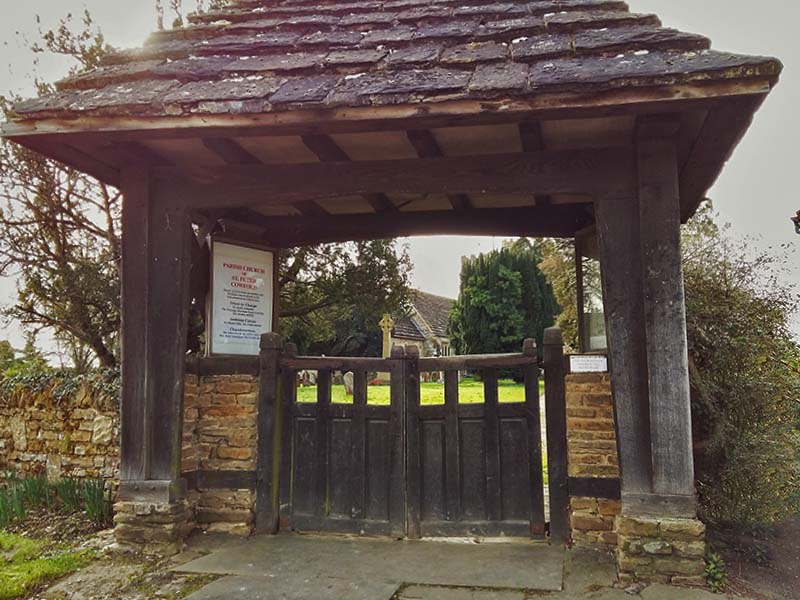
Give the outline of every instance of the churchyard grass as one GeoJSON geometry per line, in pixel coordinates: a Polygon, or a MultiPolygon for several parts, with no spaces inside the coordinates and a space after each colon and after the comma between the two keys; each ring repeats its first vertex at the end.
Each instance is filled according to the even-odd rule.
{"type": "MultiPolygon", "coordinates": [[[[483,403],[483,382],[470,378],[464,378],[459,385],[459,402],[464,403],[483,403]]],[[[499,396],[499,402],[524,402],[524,385],[509,379],[503,379],[498,382],[499,396]]],[[[444,387],[442,383],[432,382],[424,382],[420,384],[421,404],[425,405],[444,404],[444,387]]],[[[389,405],[390,385],[369,385],[367,391],[369,404],[384,405],[389,405]]],[[[298,388],[297,395],[298,402],[315,402],[317,395],[317,386],[302,386],[298,388]]],[[[352,403],[352,397],[346,396],[344,385],[332,385],[331,399],[332,403],[352,403]]],[[[543,393],[543,382],[540,382],[540,394],[543,393]]]]}
{"type": "Polygon", "coordinates": [[[58,550],[50,547],[48,543],[0,531],[0,550],[4,558],[0,563],[0,599],[18,598],[32,591],[42,584],[73,572],[89,564],[95,557],[95,552],[87,550],[81,551],[58,550]]]}

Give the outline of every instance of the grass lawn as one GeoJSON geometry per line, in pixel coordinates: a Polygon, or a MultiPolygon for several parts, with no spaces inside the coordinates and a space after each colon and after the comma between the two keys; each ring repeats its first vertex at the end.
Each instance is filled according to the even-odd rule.
{"type": "Polygon", "coordinates": [[[18,598],[29,593],[44,583],[56,579],[73,572],[89,564],[95,557],[94,551],[69,551],[47,548],[49,543],[0,531],[0,599],[18,598]]]}
{"type": "MultiPolygon", "coordinates": [[[[459,403],[480,403],[484,402],[483,389],[483,383],[470,378],[464,378],[459,385],[459,403]]],[[[524,402],[524,385],[516,383],[511,379],[498,381],[500,402],[524,402]]],[[[421,403],[425,405],[444,404],[444,386],[440,383],[421,383],[420,387],[421,395],[421,403]]],[[[367,400],[369,404],[384,405],[389,405],[390,385],[385,385],[368,386],[368,396],[367,400]]],[[[316,402],[317,392],[317,386],[307,386],[298,388],[297,394],[298,402],[316,402]]],[[[344,385],[333,385],[332,390],[332,403],[352,403],[352,397],[346,396],[344,385]]],[[[542,393],[544,384],[540,380],[540,394],[542,393]]]]}

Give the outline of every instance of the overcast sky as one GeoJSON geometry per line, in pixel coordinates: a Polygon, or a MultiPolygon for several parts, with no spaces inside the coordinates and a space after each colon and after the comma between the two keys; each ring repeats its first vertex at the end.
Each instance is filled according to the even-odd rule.
{"type": "MultiPolygon", "coordinates": [[[[657,12],[665,25],[710,36],[716,49],[780,57],[786,65],[781,82],[760,111],[752,127],[710,194],[723,220],[731,223],[734,233],[752,237],[763,247],[788,245],[796,247],[800,241],[788,220],[800,207],[800,200],[795,177],[800,165],[796,142],[800,137],[800,122],[795,111],[800,104],[800,45],[795,28],[800,19],[800,2],[793,0],[702,0],[628,0],[633,12],[657,12]]],[[[42,19],[42,28],[52,27],[69,12],[79,14],[88,9],[102,29],[109,43],[117,47],[139,46],[155,23],[151,0],[0,0],[0,90],[10,89],[30,95],[34,58],[28,48],[37,33],[37,15],[42,19]]],[[[501,239],[437,237],[408,240],[415,267],[414,282],[417,287],[430,292],[453,297],[457,295],[461,257],[489,250],[500,245],[501,239]]],[[[48,60],[37,66],[38,75],[48,80],[58,79],[67,67],[58,61],[48,60]]],[[[17,326],[0,324],[0,339],[9,338],[17,345],[23,340],[17,326]]],[[[0,281],[0,303],[7,304],[13,297],[13,281],[0,281]]],[[[792,278],[800,280],[799,265],[792,278]]]]}

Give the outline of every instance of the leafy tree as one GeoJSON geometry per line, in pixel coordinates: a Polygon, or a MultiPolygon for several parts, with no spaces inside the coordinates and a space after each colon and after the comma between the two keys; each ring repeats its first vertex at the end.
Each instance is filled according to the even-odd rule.
{"type": "Polygon", "coordinates": [[[526,338],[535,338],[540,347],[544,329],[554,324],[554,316],[558,309],[552,290],[539,268],[541,257],[539,249],[525,238],[504,245],[501,250],[462,259],[460,294],[451,314],[450,328],[456,350],[462,353],[512,352],[519,351],[521,341],[526,338]]]}
{"type": "Polygon", "coordinates": [[[297,248],[286,252],[280,276],[281,290],[281,331],[303,351],[332,355],[378,355],[380,351],[380,332],[377,324],[384,313],[402,313],[409,303],[411,262],[406,250],[399,251],[394,240],[368,241],[297,248]]]}
{"type": "MultiPolygon", "coordinates": [[[[82,174],[15,144],[4,142],[0,146],[0,226],[5,231],[0,241],[0,275],[17,278],[18,301],[4,311],[6,316],[20,322],[34,332],[48,328],[64,341],[71,354],[83,354],[89,348],[102,366],[113,367],[117,363],[119,318],[118,299],[119,295],[120,193],[82,174]]],[[[48,52],[70,57],[74,60],[73,73],[96,67],[107,50],[102,34],[94,28],[90,15],[85,13],[77,31],[70,17],[61,21],[56,29],[42,33],[42,45],[37,44],[31,49],[36,53],[48,52]]],[[[7,118],[11,106],[18,98],[7,95],[0,97],[0,109],[7,118]]],[[[40,95],[51,93],[55,88],[50,84],[39,81],[35,84],[40,95]]]]}
{"type": "Polygon", "coordinates": [[[0,374],[12,367],[16,360],[16,353],[10,342],[6,340],[0,340],[0,374]]]}
{"type": "Polygon", "coordinates": [[[704,517],[713,522],[751,525],[774,523],[797,511],[797,494],[800,489],[800,437],[797,428],[800,411],[800,349],[790,330],[790,320],[798,308],[798,296],[793,288],[784,283],[783,272],[789,258],[778,252],[755,252],[750,245],[732,239],[713,223],[709,206],[683,229],[684,263],[697,482],[704,517]]]}

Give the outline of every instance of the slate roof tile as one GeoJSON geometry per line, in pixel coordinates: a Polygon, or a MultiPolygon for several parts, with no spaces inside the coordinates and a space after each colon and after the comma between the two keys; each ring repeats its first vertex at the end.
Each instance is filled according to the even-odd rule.
{"type": "Polygon", "coordinates": [[[142,48],[112,52],[97,70],[64,79],[55,95],[18,104],[12,118],[22,120],[50,117],[76,118],[86,114],[160,116],[186,112],[269,111],[286,110],[294,104],[323,107],[405,102],[426,102],[449,98],[483,98],[568,91],[584,93],[618,87],[671,85],[685,82],[777,76],[782,68],[778,60],[709,51],[707,38],[662,27],[656,15],[632,14],[621,0],[236,0],[230,7],[192,16],[188,27],[154,33],[142,48]]]}

